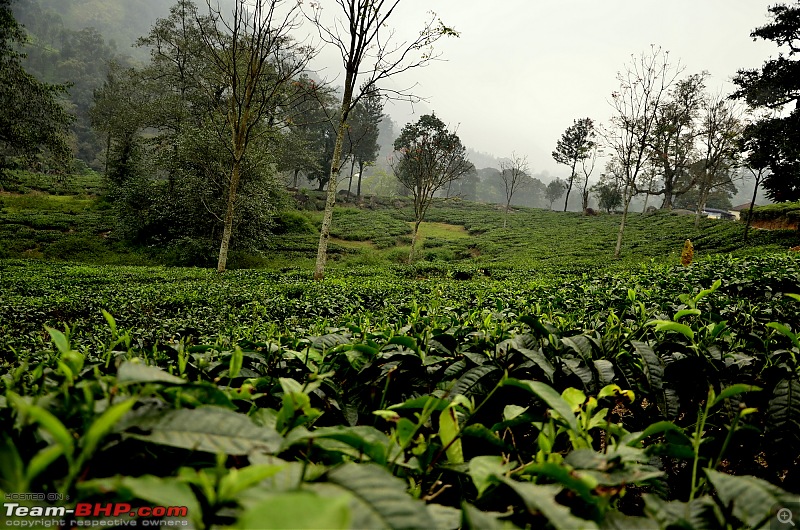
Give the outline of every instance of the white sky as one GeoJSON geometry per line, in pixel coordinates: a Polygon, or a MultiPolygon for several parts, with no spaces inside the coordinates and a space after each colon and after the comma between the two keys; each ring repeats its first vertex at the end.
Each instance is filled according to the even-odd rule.
{"type": "MultiPolygon", "coordinates": [[[[399,127],[431,110],[452,127],[456,127],[465,146],[500,157],[508,157],[513,151],[527,156],[533,173],[545,170],[561,177],[567,170],[553,161],[551,153],[564,130],[577,118],[588,117],[605,123],[610,115],[609,94],[619,86],[615,75],[635,55],[657,44],[685,66],[685,74],[709,70],[708,89],[728,93],[734,90],[730,80],[738,69],[757,67],[779,51],[772,43],[752,40],[749,35],[754,28],[767,22],[767,8],[775,0],[526,0],[403,0],[392,25],[400,35],[421,30],[427,12],[433,9],[446,24],[462,33],[460,37],[442,40],[435,46],[444,59],[397,77],[398,88],[418,83],[415,92],[428,101],[414,106],[413,116],[409,104],[396,104],[386,108],[399,127]]],[[[326,66],[323,75],[333,79],[341,69],[332,50],[319,55],[317,67],[326,66]]],[[[335,6],[332,1],[324,2],[332,12],[335,6]]]]}

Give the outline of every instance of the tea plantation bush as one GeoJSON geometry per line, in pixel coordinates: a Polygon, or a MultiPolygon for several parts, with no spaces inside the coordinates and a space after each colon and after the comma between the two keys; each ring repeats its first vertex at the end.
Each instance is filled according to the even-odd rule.
{"type": "Polygon", "coordinates": [[[127,502],[136,505],[186,506],[194,527],[287,528],[755,528],[770,524],[778,506],[798,499],[800,430],[800,260],[787,253],[757,257],[716,256],[683,268],[653,262],[593,272],[445,264],[438,262],[335,270],[323,283],[312,282],[308,270],[230,271],[221,277],[208,270],[95,266],[0,260],[0,352],[2,363],[0,490],[69,494],[70,502],[127,502]]]}

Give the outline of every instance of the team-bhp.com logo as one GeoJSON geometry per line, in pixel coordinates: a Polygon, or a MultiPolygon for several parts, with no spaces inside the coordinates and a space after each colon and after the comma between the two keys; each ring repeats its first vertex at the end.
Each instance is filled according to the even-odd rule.
{"type": "Polygon", "coordinates": [[[127,503],[77,503],[74,509],[61,506],[33,506],[12,502],[4,502],[5,526],[27,527],[38,526],[138,526],[187,526],[188,507],[184,506],[133,506],[127,503]],[[159,518],[185,518],[181,519],[157,519],[159,518]]]}

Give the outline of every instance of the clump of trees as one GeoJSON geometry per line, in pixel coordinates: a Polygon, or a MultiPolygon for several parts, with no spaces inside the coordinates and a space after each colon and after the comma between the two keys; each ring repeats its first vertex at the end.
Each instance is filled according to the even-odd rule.
{"type": "Polygon", "coordinates": [[[14,17],[10,7],[10,0],[0,0],[0,185],[6,170],[21,164],[26,166],[51,167],[56,170],[65,171],[71,158],[68,129],[74,117],[65,109],[60,100],[67,90],[65,85],[43,83],[28,72],[23,65],[24,54],[19,51],[19,46],[26,41],[25,33],[14,17]]]}
{"type": "Polygon", "coordinates": [[[559,178],[556,178],[547,184],[545,191],[545,196],[549,204],[548,209],[552,210],[553,203],[565,194],[568,185],[565,181],[559,178]]]}
{"type": "Polygon", "coordinates": [[[631,201],[638,194],[663,197],[661,208],[670,209],[676,205],[694,208],[696,226],[709,200],[727,201],[736,191],[734,184],[739,175],[739,139],[742,129],[741,110],[725,98],[709,95],[705,89],[706,72],[681,79],[682,67],[670,60],[668,53],[654,46],[650,51],[635,57],[618,76],[620,88],[612,94],[610,102],[614,110],[611,122],[602,132],[603,141],[611,156],[606,173],[594,191],[603,202],[601,208],[609,210],[619,201],[622,208],[622,214],[615,251],[616,258],[620,255],[625,226],[631,201]]]}
{"type": "Polygon", "coordinates": [[[126,236],[141,243],[174,244],[192,261],[210,262],[218,244],[217,270],[225,270],[232,240],[246,248],[263,242],[283,194],[277,175],[290,158],[287,154],[297,146],[292,125],[305,100],[316,99],[315,86],[301,77],[314,51],[297,43],[291,35],[301,21],[298,5],[281,0],[259,0],[254,3],[237,2],[230,16],[207,4],[202,11],[190,0],[181,0],[138,43],[151,51],[150,63],[141,68],[111,67],[105,83],[95,94],[94,124],[106,136],[111,197],[118,209],[126,236]]]}

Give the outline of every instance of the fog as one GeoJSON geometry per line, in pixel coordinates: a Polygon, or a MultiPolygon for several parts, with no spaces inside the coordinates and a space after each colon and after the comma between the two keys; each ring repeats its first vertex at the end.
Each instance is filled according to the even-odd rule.
{"type": "MultiPolygon", "coordinates": [[[[434,10],[444,23],[460,32],[460,38],[445,39],[435,44],[441,58],[425,68],[410,71],[392,80],[391,88],[414,87],[413,92],[426,100],[418,104],[392,103],[386,109],[399,126],[432,111],[457,130],[465,145],[479,152],[505,158],[515,151],[528,157],[532,169],[563,177],[568,172],[550,157],[558,138],[574,119],[588,117],[603,123],[610,117],[609,94],[618,87],[616,76],[632,55],[648,50],[651,45],[661,46],[688,74],[708,70],[708,91],[726,94],[733,90],[730,80],[738,69],[756,67],[778,51],[772,43],[754,42],[749,36],[751,30],[767,22],[767,7],[774,2],[763,0],[679,0],[673,2],[608,0],[577,0],[560,2],[505,0],[491,4],[472,0],[404,0],[392,23],[398,38],[412,35],[421,28],[430,10],[434,10]]],[[[325,77],[334,80],[342,67],[333,50],[323,50],[314,64],[325,77]]],[[[329,11],[336,7],[330,0],[329,11]]]]}

